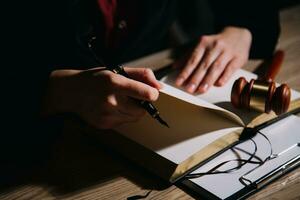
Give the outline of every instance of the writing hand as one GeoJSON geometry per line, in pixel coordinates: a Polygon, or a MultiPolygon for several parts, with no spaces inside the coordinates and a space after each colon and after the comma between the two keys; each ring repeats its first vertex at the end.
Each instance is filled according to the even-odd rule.
{"type": "Polygon", "coordinates": [[[125,68],[131,79],[125,77],[114,73],[108,70],[104,70],[103,68],[94,68],[82,71],[76,70],[59,70],[55,71],[51,74],[49,88],[46,96],[44,113],[49,114],[64,112],[69,112],[78,114],[81,118],[94,127],[101,129],[110,129],[127,122],[132,122],[138,120],[146,111],[131,98],[151,101],[155,101],[158,97],[159,93],[158,90],[161,86],[150,69],[140,68],[125,68]]]}

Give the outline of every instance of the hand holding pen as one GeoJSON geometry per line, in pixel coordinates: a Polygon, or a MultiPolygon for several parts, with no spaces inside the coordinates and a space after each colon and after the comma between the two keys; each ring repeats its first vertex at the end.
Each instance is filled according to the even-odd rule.
{"type": "Polygon", "coordinates": [[[109,115],[102,117],[105,119],[100,123],[104,123],[104,128],[112,128],[124,123],[130,122],[134,122],[140,119],[145,113],[145,111],[152,114],[150,115],[159,120],[158,112],[155,108],[150,102],[157,101],[159,93],[158,91],[161,87],[161,85],[156,79],[153,73],[150,69],[138,68],[126,68],[126,73],[124,70],[121,75],[120,72],[116,73],[117,72],[112,73],[107,70],[103,70],[101,73],[108,76],[108,81],[102,85],[107,85],[110,90],[108,93],[104,94],[104,96],[108,96],[107,101],[103,106],[103,110],[106,110],[109,115]],[[124,71],[126,74],[125,76],[124,71]]]}
{"type": "MultiPolygon", "coordinates": [[[[138,104],[139,104],[155,119],[161,124],[167,127],[169,127],[169,125],[160,117],[160,113],[159,112],[151,102],[146,100],[142,100],[134,99],[137,103],[138,104]]],[[[110,70],[114,72],[114,73],[119,74],[127,78],[131,78],[129,76],[122,66],[118,66],[110,70]]],[[[151,70],[145,69],[145,74],[148,73],[150,77],[151,77],[153,73],[152,72],[151,70]]]]}
{"type": "Polygon", "coordinates": [[[75,113],[86,122],[96,128],[101,129],[109,129],[114,128],[124,123],[137,121],[145,114],[147,114],[145,110],[138,100],[146,102],[152,102],[157,100],[159,95],[158,89],[162,86],[156,79],[152,71],[148,69],[140,68],[126,68],[126,71],[131,78],[127,78],[106,69],[103,67],[85,70],[57,70],[51,73],[50,78],[48,91],[44,101],[45,106],[42,112],[44,116],[60,113],[75,113]]]}
{"type": "MultiPolygon", "coordinates": [[[[134,74],[130,75],[126,72],[122,66],[109,66],[111,67],[106,66],[103,60],[99,57],[96,54],[92,47],[93,47],[92,42],[96,40],[92,38],[90,42],[88,43],[88,47],[95,60],[98,64],[103,66],[107,69],[111,71],[128,79],[130,79],[140,81],[154,87],[155,88],[159,89],[162,85],[157,81],[155,76],[152,70],[145,68],[141,68],[143,71],[142,78],[141,80],[140,74],[134,78],[134,74]]],[[[143,99],[137,98],[136,98],[131,99],[137,102],[135,103],[141,107],[150,114],[152,118],[156,119],[159,123],[169,128],[169,126],[166,121],[165,121],[160,117],[160,113],[159,112],[151,102],[151,101],[143,99]]]]}

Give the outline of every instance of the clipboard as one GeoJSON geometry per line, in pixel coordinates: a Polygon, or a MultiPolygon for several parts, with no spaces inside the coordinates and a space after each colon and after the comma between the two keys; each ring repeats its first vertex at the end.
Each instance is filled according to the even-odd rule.
{"type": "MultiPolygon", "coordinates": [[[[285,174],[295,169],[300,166],[300,136],[297,137],[296,131],[300,129],[300,118],[292,114],[299,113],[299,109],[296,109],[291,113],[278,117],[258,128],[274,141],[274,145],[279,147],[276,150],[281,148],[279,157],[273,160],[281,159],[281,162],[278,160],[277,165],[269,162],[268,170],[261,168],[260,171],[265,171],[265,173],[259,172],[258,168],[252,165],[251,170],[246,168],[242,174],[246,174],[246,179],[252,178],[252,180],[247,184],[237,189],[230,193],[224,190],[223,192],[228,193],[223,196],[213,191],[212,187],[205,183],[205,181],[214,181],[215,187],[219,187],[221,183],[228,184],[224,187],[230,187],[230,181],[220,180],[226,176],[216,178],[206,178],[206,180],[201,181],[185,179],[180,183],[185,188],[206,199],[244,199],[264,188],[266,186],[279,178],[285,174]],[[276,137],[274,137],[277,133],[277,139],[280,138],[278,133],[286,128],[286,133],[280,137],[290,138],[286,140],[286,144],[284,144],[283,140],[279,141],[281,145],[276,144],[276,137]],[[251,172],[247,174],[246,172],[251,172]]],[[[230,150],[227,150],[219,155],[216,159],[226,156],[230,150]]],[[[212,166],[220,161],[211,160],[212,166]]],[[[235,171],[232,176],[238,177],[235,171]]],[[[201,167],[195,171],[201,171],[202,167],[201,167]]],[[[205,175],[208,176],[217,176],[215,175],[205,175]]],[[[199,178],[200,179],[206,176],[204,176],[199,178]]],[[[205,164],[204,166],[204,170],[205,172],[205,164]]],[[[227,177],[231,174],[229,173],[227,177]]]]}

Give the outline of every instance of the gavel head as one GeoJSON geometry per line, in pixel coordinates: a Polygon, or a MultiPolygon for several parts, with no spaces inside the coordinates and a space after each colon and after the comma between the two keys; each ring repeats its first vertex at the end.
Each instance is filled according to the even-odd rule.
{"type": "Polygon", "coordinates": [[[244,77],[241,77],[235,81],[232,88],[231,95],[231,101],[234,107],[239,108],[255,109],[256,110],[268,113],[272,110],[278,115],[284,113],[288,110],[290,102],[291,94],[290,88],[285,84],[283,84],[276,88],[275,82],[270,82],[252,79],[249,83],[244,77]]]}

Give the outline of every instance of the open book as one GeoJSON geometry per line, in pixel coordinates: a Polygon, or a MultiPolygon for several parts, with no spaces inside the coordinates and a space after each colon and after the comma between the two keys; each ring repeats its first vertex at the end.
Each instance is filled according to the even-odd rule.
{"type": "MultiPolygon", "coordinates": [[[[169,124],[170,128],[161,125],[147,114],[138,122],[125,124],[116,129],[116,133],[103,135],[101,140],[109,145],[122,154],[134,161],[147,168],[169,182],[174,182],[194,170],[202,164],[208,161],[227,147],[239,140],[239,136],[245,126],[254,126],[277,116],[273,113],[268,115],[252,111],[244,111],[233,109],[230,102],[230,95],[232,84],[238,77],[243,76],[247,79],[255,78],[255,74],[242,70],[238,70],[227,84],[221,88],[213,87],[207,93],[200,95],[191,95],[178,88],[173,85],[176,72],[166,77],[162,80],[164,86],[160,93],[159,99],[154,104],[160,112],[162,118],[169,124]]],[[[292,91],[292,99],[300,97],[299,93],[292,91]]]]}
{"type": "MultiPolygon", "coordinates": [[[[168,128],[164,127],[147,114],[138,122],[126,124],[109,133],[93,134],[93,136],[98,138],[100,142],[112,148],[129,159],[148,169],[160,177],[172,183],[203,165],[219,155],[239,140],[241,134],[245,127],[254,127],[276,117],[275,113],[265,114],[252,111],[239,110],[235,109],[231,106],[230,99],[231,88],[235,80],[243,75],[248,81],[252,78],[256,78],[255,74],[242,70],[238,70],[231,78],[225,86],[219,88],[215,87],[211,88],[208,92],[202,95],[192,95],[174,86],[175,72],[163,78],[162,82],[164,86],[160,93],[159,100],[153,103],[158,109],[162,118],[171,126],[168,128]]],[[[151,66],[151,70],[157,70],[173,63],[176,56],[180,51],[169,49],[123,64],[125,66],[151,66]]],[[[291,103],[290,110],[300,107],[300,100],[291,103]]],[[[296,99],[300,97],[300,93],[292,90],[292,100],[296,99]]],[[[88,130],[87,133],[92,132],[97,130],[88,130]]]]}

